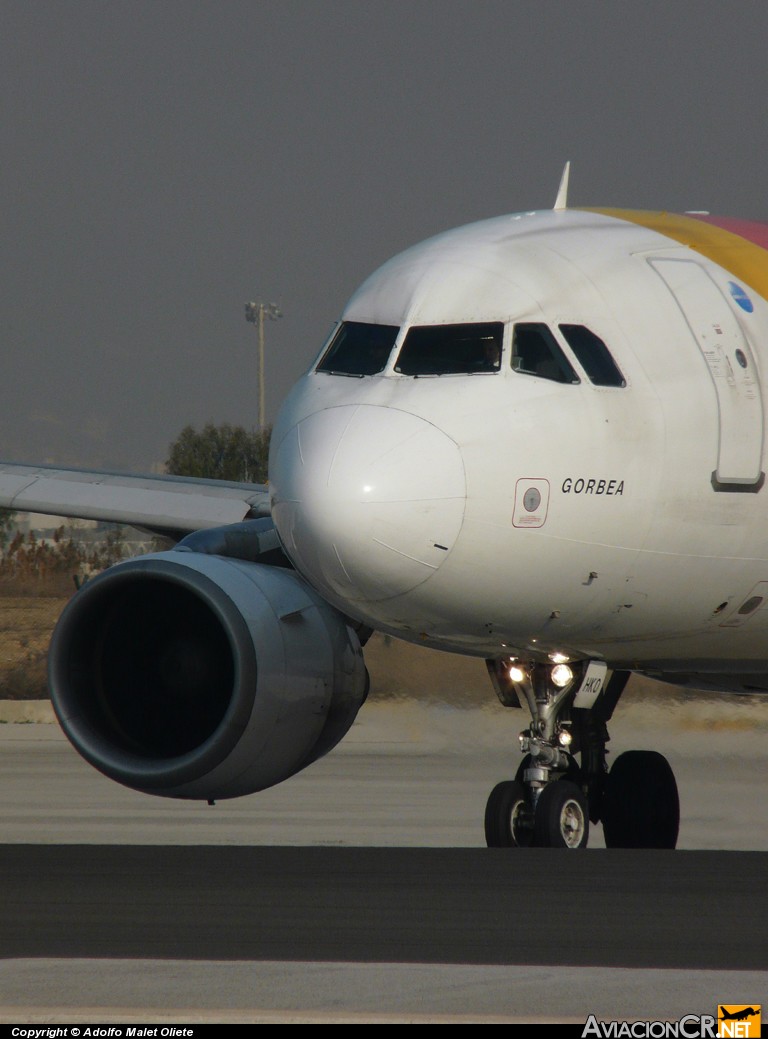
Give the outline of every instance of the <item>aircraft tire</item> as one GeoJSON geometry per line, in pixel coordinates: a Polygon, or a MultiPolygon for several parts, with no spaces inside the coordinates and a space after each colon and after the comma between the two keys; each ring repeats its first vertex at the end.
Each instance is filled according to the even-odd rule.
{"type": "Polygon", "coordinates": [[[674,849],[677,842],[680,814],[678,790],[674,775],[666,758],[656,751],[630,751],[622,754],[615,761],[607,777],[602,804],[602,820],[606,847],[674,849]]]}
{"type": "Polygon", "coordinates": [[[566,848],[573,849],[586,847],[589,833],[589,812],[586,796],[578,786],[568,780],[551,781],[541,792],[536,808],[535,819],[535,846],[540,847],[566,848]]]}
{"type": "Polygon", "coordinates": [[[533,833],[530,829],[520,825],[521,817],[527,812],[527,803],[524,786],[516,781],[502,781],[493,789],[488,799],[485,814],[485,833],[487,847],[526,847],[532,844],[533,833]]]}

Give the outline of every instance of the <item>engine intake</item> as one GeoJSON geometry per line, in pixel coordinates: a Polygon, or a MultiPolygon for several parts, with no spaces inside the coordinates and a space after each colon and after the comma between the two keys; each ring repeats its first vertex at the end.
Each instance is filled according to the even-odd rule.
{"type": "Polygon", "coordinates": [[[332,749],[350,728],[367,694],[368,680],[358,639],[344,617],[315,593],[295,572],[251,562],[194,553],[171,551],[123,562],[88,582],[68,604],[53,635],[48,663],[52,702],[65,733],[84,758],[109,777],[142,792],[191,799],[222,799],[258,791],[284,780],[332,749]]]}

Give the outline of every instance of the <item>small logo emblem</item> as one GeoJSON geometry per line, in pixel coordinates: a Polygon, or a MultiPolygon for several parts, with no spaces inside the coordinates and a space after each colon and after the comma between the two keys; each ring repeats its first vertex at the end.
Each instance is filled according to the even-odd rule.
{"type": "Polygon", "coordinates": [[[515,527],[537,528],[543,526],[546,521],[549,498],[549,483],[546,479],[538,478],[523,478],[517,480],[515,488],[515,497],[513,509],[512,522],[515,527]]]}
{"type": "Polygon", "coordinates": [[[728,287],[731,295],[734,300],[741,309],[748,313],[752,313],[754,309],[753,303],[744,289],[737,283],[730,281],[728,287]]]}
{"type": "Polygon", "coordinates": [[[537,487],[529,487],[525,492],[523,499],[524,508],[529,512],[535,512],[541,503],[541,494],[537,487]]]}
{"type": "Polygon", "coordinates": [[[718,1006],[717,1021],[718,1029],[717,1034],[720,1039],[760,1039],[761,1033],[761,1004],[746,1005],[742,1004],[723,1004],[718,1006]]]}

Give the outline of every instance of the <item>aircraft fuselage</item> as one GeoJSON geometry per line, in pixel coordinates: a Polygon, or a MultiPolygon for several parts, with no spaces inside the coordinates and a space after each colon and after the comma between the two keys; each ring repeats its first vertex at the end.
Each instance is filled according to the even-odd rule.
{"type": "Polygon", "coordinates": [[[739,225],[740,234],[695,217],[569,210],[524,214],[488,220],[438,236],[390,260],[360,287],[341,317],[350,328],[392,329],[393,344],[378,372],[337,371],[326,347],[289,396],[274,427],[271,463],[272,514],[284,546],[300,573],[336,607],[377,629],[442,649],[481,656],[543,658],[555,652],[608,661],[612,667],[701,675],[739,672],[746,686],[768,671],[768,490],[763,488],[764,412],[762,378],[768,364],[768,255],[761,246],[762,225],[739,225]],[[502,354],[486,367],[459,360],[452,370],[434,371],[432,338],[472,327],[502,354]],[[597,338],[610,357],[594,352],[597,338]]]}

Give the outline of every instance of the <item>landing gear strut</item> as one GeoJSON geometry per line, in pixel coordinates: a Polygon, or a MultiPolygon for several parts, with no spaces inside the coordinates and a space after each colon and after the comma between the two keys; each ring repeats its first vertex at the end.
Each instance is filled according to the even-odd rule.
{"type": "Polygon", "coordinates": [[[498,783],[488,799],[485,815],[485,834],[488,847],[545,847],[578,848],[587,846],[590,823],[602,821],[606,847],[636,847],[675,848],[679,824],[679,800],[674,776],[666,759],[656,752],[632,751],[619,755],[609,773],[606,761],[607,725],[629,677],[629,672],[614,672],[606,683],[606,665],[589,661],[548,664],[508,661],[488,661],[489,672],[502,704],[519,708],[521,695],[527,703],[533,721],[520,735],[520,746],[525,755],[514,780],[498,783]]]}

